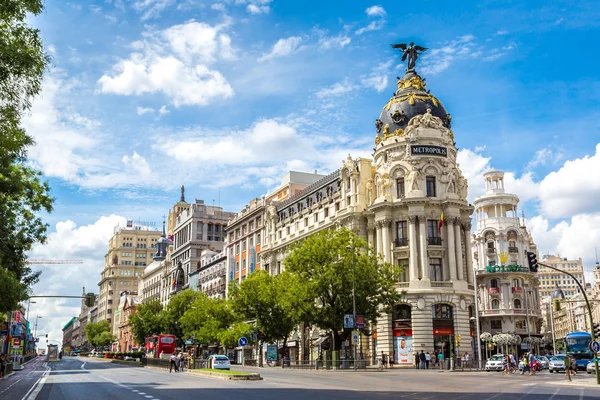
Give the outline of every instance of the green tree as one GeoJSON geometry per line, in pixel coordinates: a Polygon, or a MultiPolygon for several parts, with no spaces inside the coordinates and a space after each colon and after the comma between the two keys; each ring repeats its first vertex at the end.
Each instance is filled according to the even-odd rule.
{"type": "Polygon", "coordinates": [[[97,322],[86,324],[84,331],[89,344],[93,347],[105,346],[111,343],[112,340],[109,340],[108,343],[104,343],[108,333],[112,339],[111,328],[109,322],[105,320],[97,322]]]}
{"type": "Polygon", "coordinates": [[[314,298],[306,285],[301,282],[298,276],[285,272],[274,277],[265,271],[256,271],[238,286],[234,284],[230,288],[230,295],[234,310],[246,320],[255,320],[255,326],[264,336],[263,342],[272,343],[278,341],[286,342],[292,333],[310,311],[314,303],[314,298]]]}
{"type": "Polygon", "coordinates": [[[158,299],[151,299],[146,302],[139,304],[136,308],[136,312],[131,314],[129,318],[129,321],[132,326],[132,330],[135,341],[141,345],[145,344],[145,339],[150,336],[157,335],[163,333],[168,333],[165,312],[161,303],[158,299]]]}
{"type": "Polygon", "coordinates": [[[317,299],[317,306],[309,309],[303,319],[332,332],[335,340],[335,348],[339,349],[342,341],[349,336],[351,330],[346,330],[340,336],[339,331],[343,326],[343,314],[351,314],[353,310],[353,300],[352,289],[354,275],[355,289],[356,313],[364,316],[365,320],[374,323],[380,314],[390,312],[392,307],[400,301],[401,295],[396,289],[395,285],[403,268],[384,262],[364,240],[346,228],[334,230],[324,230],[311,235],[296,245],[284,262],[287,271],[298,278],[305,284],[312,298],[317,299]]]}
{"type": "Polygon", "coordinates": [[[35,243],[43,243],[46,238],[46,226],[39,215],[41,211],[51,212],[53,202],[47,182],[42,181],[40,173],[27,165],[27,149],[34,144],[32,137],[27,135],[21,124],[21,120],[30,108],[33,97],[40,93],[43,75],[49,62],[49,58],[44,50],[39,31],[28,26],[26,21],[30,14],[37,15],[43,10],[42,0],[5,0],[0,3],[0,281],[4,281],[0,288],[0,311],[14,310],[19,301],[26,299],[30,287],[38,281],[40,273],[32,271],[26,262],[26,252],[30,250],[35,243]]]}
{"type": "Polygon", "coordinates": [[[96,338],[97,345],[101,347],[105,347],[110,345],[112,343],[117,339],[115,335],[112,334],[108,331],[102,331],[96,338]]]}
{"type": "Polygon", "coordinates": [[[164,314],[165,316],[165,324],[169,333],[174,334],[176,337],[179,343],[183,343],[184,339],[185,339],[183,330],[180,323],[181,318],[190,306],[198,297],[199,293],[193,290],[189,289],[179,293],[171,298],[168,303],[164,314]]]}

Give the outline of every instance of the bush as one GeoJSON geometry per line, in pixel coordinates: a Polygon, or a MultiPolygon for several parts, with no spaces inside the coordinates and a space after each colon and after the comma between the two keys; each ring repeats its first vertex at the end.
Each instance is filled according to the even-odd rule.
{"type": "Polygon", "coordinates": [[[81,352],[80,351],[79,356],[85,357],[88,357],[90,353],[88,352],[81,352]]]}

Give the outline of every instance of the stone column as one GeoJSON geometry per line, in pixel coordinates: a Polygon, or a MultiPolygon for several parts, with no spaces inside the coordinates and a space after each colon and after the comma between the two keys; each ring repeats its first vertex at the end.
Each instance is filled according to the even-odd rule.
{"type": "Polygon", "coordinates": [[[457,217],[454,221],[454,236],[456,252],[456,256],[457,276],[458,280],[464,280],[462,249],[462,240],[460,222],[457,217]]]}
{"type": "Polygon", "coordinates": [[[416,229],[416,224],[417,216],[409,216],[409,227],[408,231],[409,237],[409,249],[410,253],[409,256],[409,260],[410,280],[419,280],[418,265],[418,249],[416,229]]]}
{"type": "MultiPolygon", "coordinates": [[[[456,260],[455,245],[455,241],[454,232],[455,234],[454,225],[454,218],[448,218],[446,227],[447,235],[447,241],[448,253],[450,280],[455,282],[457,278],[456,271],[456,260]]],[[[446,279],[449,277],[444,277],[446,279]]]]}
{"type": "Polygon", "coordinates": [[[367,239],[369,247],[374,247],[374,243],[373,236],[375,232],[375,225],[368,225],[367,230],[367,239]]]}
{"type": "Polygon", "coordinates": [[[468,283],[473,284],[474,280],[474,274],[472,262],[472,253],[471,238],[470,231],[471,227],[471,223],[467,221],[463,226],[465,237],[466,260],[467,274],[467,279],[468,283]]]}
{"type": "Polygon", "coordinates": [[[382,238],[382,242],[384,259],[386,262],[390,262],[391,258],[390,252],[390,248],[391,244],[389,232],[390,222],[392,221],[387,220],[383,220],[382,222],[381,220],[382,238]]]}
{"type": "Polygon", "coordinates": [[[383,255],[382,248],[382,230],[381,226],[379,222],[377,222],[376,227],[376,250],[377,254],[379,254],[383,255]]]}
{"type": "Polygon", "coordinates": [[[422,278],[424,280],[429,280],[428,265],[427,241],[426,216],[422,215],[418,217],[419,221],[419,229],[420,251],[420,263],[422,278]]]}

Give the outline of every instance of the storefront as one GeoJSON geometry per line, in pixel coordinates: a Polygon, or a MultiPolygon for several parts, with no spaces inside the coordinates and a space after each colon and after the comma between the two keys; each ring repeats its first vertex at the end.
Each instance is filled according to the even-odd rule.
{"type": "Polygon", "coordinates": [[[451,305],[445,304],[434,304],[432,308],[433,331],[434,343],[434,350],[436,354],[441,352],[444,356],[444,360],[450,358],[453,337],[454,335],[454,330],[453,309],[451,305]]]}
{"type": "Polygon", "coordinates": [[[394,362],[399,365],[409,365],[413,364],[413,345],[412,328],[411,309],[410,305],[402,304],[395,307],[392,316],[393,338],[394,358],[394,362]]]}

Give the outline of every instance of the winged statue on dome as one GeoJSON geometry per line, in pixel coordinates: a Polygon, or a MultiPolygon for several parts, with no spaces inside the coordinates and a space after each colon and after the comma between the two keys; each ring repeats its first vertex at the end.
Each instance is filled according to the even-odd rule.
{"type": "Polygon", "coordinates": [[[414,46],[414,42],[410,42],[407,46],[407,43],[391,44],[391,48],[400,49],[403,53],[401,61],[407,61],[407,71],[415,69],[416,61],[421,54],[428,49],[421,46],[415,45],[414,46]]]}

